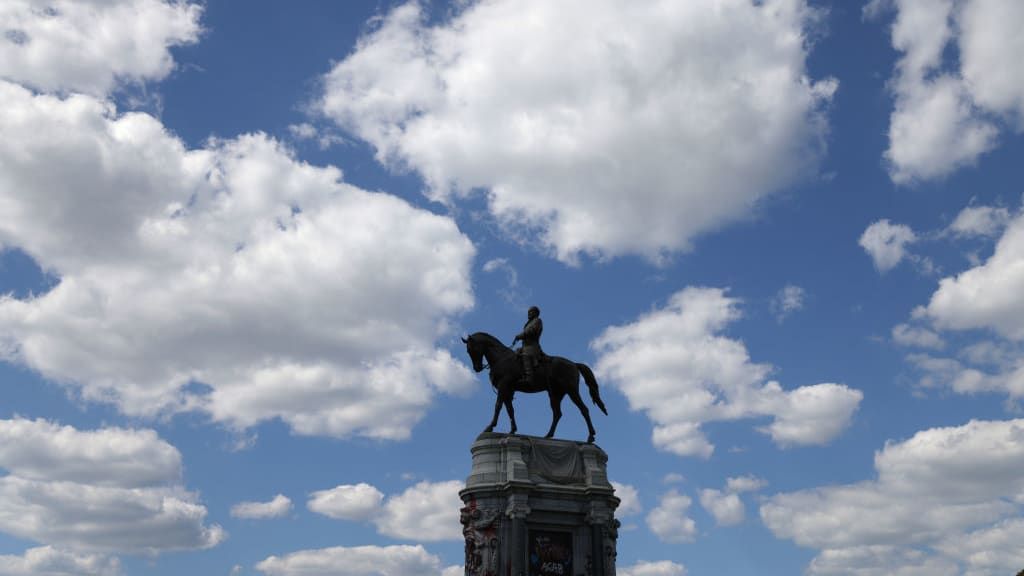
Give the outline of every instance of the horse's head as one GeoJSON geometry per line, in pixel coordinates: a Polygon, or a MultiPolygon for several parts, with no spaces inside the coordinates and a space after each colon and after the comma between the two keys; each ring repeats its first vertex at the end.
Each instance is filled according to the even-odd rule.
{"type": "Polygon", "coordinates": [[[471,359],[474,371],[479,373],[484,370],[483,359],[483,350],[480,342],[475,339],[473,335],[461,339],[466,345],[467,352],[471,359]]]}

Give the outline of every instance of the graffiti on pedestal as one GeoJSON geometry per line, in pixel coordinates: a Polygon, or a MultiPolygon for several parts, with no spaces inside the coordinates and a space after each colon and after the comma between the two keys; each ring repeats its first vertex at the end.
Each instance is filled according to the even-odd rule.
{"type": "Polygon", "coordinates": [[[496,508],[491,509],[478,507],[475,499],[471,499],[467,506],[460,510],[460,520],[463,526],[463,532],[465,539],[465,576],[497,576],[498,548],[498,518],[500,514],[500,510],[496,508]]]}
{"type": "Polygon", "coordinates": [[[573,549],[572,542],[572,533],[568,532],[531,530],[529,537],[529,576],[574,576],[572,570],[573,549]]]}

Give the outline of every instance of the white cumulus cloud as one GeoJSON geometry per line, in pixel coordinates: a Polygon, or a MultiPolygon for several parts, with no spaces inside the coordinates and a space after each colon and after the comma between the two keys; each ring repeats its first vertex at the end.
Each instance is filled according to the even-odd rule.
{"type": "Polygon", "coordinates": [[[1006,574],[1011,573],[1024,565],[1024,549],[1021,545],[1024,540],[1024,520],[1016,517],[969,533],[964,536],[955,536],[947,538],[936,545],[943,553],[967,566],[970,574],[1006,574]]]}
{"type": "Polygon", "coordinates": [[[421,546],[394,545],[396,546],[379,546],[335,547],[300,551],[282,556],[271,556],[256,564],[256,569],[269,576],[442,576],[442,569],[440,558],[428,552],[421,546]]]}
{"type": "Polygon", "coordinates": [[[1003,216],[967,217],[969,223],[959,228],[984,235],[1003,229],[992,255],[985,261],[957,274],[943,278],[927,304],[914,310],[910,326],[901,324],[894,328],[893,335],[897,342],[938,350],[944,342],[942,335],[952,331],[960,332],[957,338],[966,341],[949,354],[940,356],[936,351],[912,353],[906,359],[921,373],[919,383],[924,388],[944,387],[963,394],[999,392],[1007,394],[1013,402],[1024,397],[1024,304],[1019,296],[1024,290],[1024,216],[1017,212],[1004,226],[992,224],[993,219],[999,221],[1003,216]]]}
{"type": "Polygon", "coordinates": [[[687,572],[684,566],[680,564],[670,561],[664,560],[655,562],[647,561],[640,561],[630,566],[621,567],[617,567],[616,571],[619,576],[685,576],[687,572]]]}
{"type": "Polygon", "coordinates": [[[990,343],[982,342],[959,352],[958,358],[943,357],[922,353],[909,354],[906,360],[922,374],[918,383],[923,388],[948,388],[957,393],[966,394],[1001,392],[1007,394],[1013,399],[1024,397],[1024,354],[1019,349],[1011,356],[990,362],[971,357],[972,350],[990,343]]]}
{"type": "Polygon", "coordinates": [[[459,516],[459,511],[463,503],[457,492],[463,488],[463,482],[456,480],[433,483],[426,481],[420,482],[399,494],[390,496],[386,501],[379,517],[373,519],[380,533],[391,537],[417,541],[463,540],[463,536],[459,516]]]}
{"type": "Polygon", "coordinates": [[[892,269],[902,261],[907,255],[907,246],[917,240],[917,236],[910,227],[902,224],[893,224],[886,218],[873,223],[866,228],[859,240],[859,244],[871,257],[877,270],[883,273],[892,269]]]}
{"type": "MultiPolygon", "coordinates": [[[[149,431],[112,428],[84,431],[39,420],[0,420],[0,431],[5,449],[0,450],[0,467],[9,473],[0,478],[0,532],[56,547],[25,556],[22,560],[43,562],[47,558],[64,558],[62,550],[114,553],[155,553],[168,550],[208,548],[222,541],[226,534],[218,525],[205,525],[206,509],[194,494],[181,487],[181,457],[177,450],[149,431]],[[7,442],[24,445],[12,449],[7,442]]],[[[89,561],[101,566],[106,564],[95,556],[89,561]]]]}
{"type": "Polygon", "coordinates": [[[307,504],[308,509],[331,518],[351,520],[366,520],[375,512],[379,510],[385,495],[375,487],[366,483],[360,483],[355,485],[339,485],[332,489],[313,492],[307,504]]]}
{"type": "Polygon", "coordinates": [[[207,510],[194,495],[178,487],[135,489],[25,479],[9,475],[0,479],[0,531],[22,538],[66,548],[115,553],[157,553],[163,551],[211,548],[227,537],[219,525],[205,525],[207,510]]]}
{"type": "Polygon", "coordinates": [[[0,355],[78,389],[86,399],[114,403],[125,415],[144,416],[198,410],[231,427],[242,428],[279,417],[298,434],[405,439],[437,394],[466,391],[473,381],[468,369],[437,344],[453,318],[474,304],[469,277],[475,248],[450,219],[415,207],[389,194],[367,192],[343,183],[338,168],[313,166],[296,160],[289,149],[263,134],[252,134],[190,150],[152,117],[141,113],[118,114],[110,103],[80,94],[64,98],[37,94],[0,80],[0,161],[5,165],[0,177],[0,245],[19,248],[60,279],[48,293],[33,298],[0,297],[0,355]]]}
{"type": "Polygon", "coordinates": [[[883,545],[874,545],[837,549],[827,549],[820,552],[812,561],[808,567],[807,573],[814,576],[955,576],[963,574],[954,563],[919,550],[883,545]]]}
{"type": "Polygon", "coordinates": [[[963,166],[973,164],[979,156],[995,147],[1002,127],[1018,132],[1024,129],[1024,73],[1019,63],[1024,56],[1024,39],[1019,32],[1024,19],[1024,5],[1015,0],[893,0],[897,15],[892,27],[892,45],[900,54],[891,84],[896,99],[890,122],[888,158],[893,182],[905,183],[942,177],[963,166]],[[957,56],[951,65],[944,54],[951,45],[957,49],[957,56]]]}
{"type": "Polygon", "coordinates": [[[942,278],[938,288],[932,296],[925,312],[940,328],[961,330],[966,329],[989,328],[1007,338],[1018,341],[1024,340],[1024,299],[1019,296],[1024,293],[1024,215],[1018,215],[1009,225],[998,242],[992,256],[984,263],[952,277],[942,278]]]}
{"type": "Polygon", "coordinates": [[[332,489],[313,492],[307,505],[310,510],[332,518],[350,520],[365,520],[373,523],[380,534],[395,538],[423,542],[450,540],[461,540],[463,536],[458,514],[463,503],[458,493],[463,487],[463,482],[456,480],[437,482],[422,481],[397,494],[386,497],[374,486],[364,483],[353,485],[340,485],[332,489]]]}
{"type": "Polygon", "coordinates": [[[652,438],[656,447],[681,455],[710,456],[714,448],[701,431],[701,424],[711,421],[727,421],[770,415],[773,420],[763,429],[779,445],[825,444],[846,428],[862,397],[861,392],[840,384],[826,383],[805,386],[787,391],[776,381],[765,381],[772,367],[753,363],[743,343],[721,334],[729,323],[740,317],[739,302],[720,289],[689,287],[674,294],[665,307],[643,315],[633,323],[607,328],[591,345],[598,354],[597,371],[626,395],[632,409],[645,411],[655,425],[652,438]]]}
{"type": "Polygon", "coordinates": [[[0,466],[14,476],[39,480],[68,481],[90,484],[138,488],[163,484],[180,480],[182,463],[180,451],[157,436],[154,430],[142,429],[105,428],[87,432],[40,419],[33,420],[16,418],[0,421],[0,466]]]}
{"type": "Polygon", "coordinates": [[[739,495],[740,493],[757,491],[766,485],[765,481],[754,476],[728,477],[724,490],[704,489],[700,491],[699,497],[702,507],[715,518],[717,524],[721,526],[729,526],[742,523],[745,517],[745,506],[739,495]]]}
{"type": "Polygon", "coordinates": [[[891,332],[893,341],[898,344],[904,346],[923,348],[940,349],[944,347],[945,343],[939,334],[925,327],[917,326],[902,323],[893,327],[891,332]]]}
{"type": "Polygon", "coordinates": [[[715,519],[719,526],[729,526],[739,524],[745,519],[745,506],[736,493],[725,492],[715,489],[702,489],[699,496],[701,504],[715,519]]]}
{"type": "Polygon", "coordinates": [[[696,536],[696,525],[693,519],[686,515],[692,501],[689,497],[674,490],[670,490],[661,496],[658,506],[651,510],[646,517],[648,528],[663,542],[672,543],[693,542],[696,536]]]}
{"type": "Polygon", "coordinates": [[[904,441],[887,443],[875,456],[876,479],[846,485],[830,486],[774,495],[766,500],[761,509],[761,519],[775,535],[821,551],[811,566],[813,574],[843,574],[843,567],[863,565],[865,574],[1008,574],[1021,568],[1014,563],[1019,556],[1019,517],[1024,499],[1024,420],[973,421],[961,426],[923,430],[904,441]]]}
{"type": "Polygon", "coordinates": [[[611,483],[614,488],[616,497],[620,498],[620,503],[616,511],[616,517],[622,517],[639,514],[643,508],[639,498],[638,491],[634,486],[613,481],[611,483]]]}
{"type": "Polygon", "coordinates": [[[0,576],[119,576],[121,572],[118,559],[95,554],[80,554],[57,549],[50,546],[30,548],[22,556],[10,555],[0,555],[0,576]]]}
{"type": "Polygon", "coordinates": [[[582,253],[604,258],[632,252],[659,261],[668,253],[689,248],[694,237],[748,214],[757,200],[815,173],[828,129],[823,107],[839,85],[835,79],[812,80],[807,74],[808,37],[818,15],[801,0],[738,0],[624,4],[610,0],[577,0],[566,2],[504,0],[466,4],[444,22],[428,23],[424,10],[414,2],[395,7],[325,77],[319,111],[374,148],[379,161],[397,169],[412,168],[426,180],[431,198],[449,202],[484,189],[491,214],[516,238],[539,233],[539,244],[562,261],[575,262],[582,253]]]}
{"type": "Polygon", "coordinates": [[[232,506],[230,513],[233,517],[251,519],[274,518],[286,515],[292,508],[292,503],[289,498],[281,494],[277,494],[273,499],[267,502],[242,502],[232,506]]]}
{"type": "Polygon", "coordinates": [[[183,1],[143,0],[106,0],[102,2],[79,2],[71,0],[5,0],[0,10],[0,29],[5,33],[0,39],[0,78],[14,81],[42,91],[75,91],[98,95],[106,94],[119,83],[162,79],[173,70],[174,63],[168,48],[198,41],[201,30],[199,21],[202,11],[201,5],[183,1]]]}
{"type": "Polygon", "coordinates": [[[1004,207],[986,206],[968,206],[960,211],[949,227],[949,231],[957,236],[966,237],[976,236],[985,237],[994,237],[1000,234],[1012,217],[1010,211],[1004,207]]]}

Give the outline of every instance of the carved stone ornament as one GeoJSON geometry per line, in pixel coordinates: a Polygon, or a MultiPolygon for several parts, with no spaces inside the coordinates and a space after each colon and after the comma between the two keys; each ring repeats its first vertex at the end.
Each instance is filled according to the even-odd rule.
{"type": "Polygon", "coordinates": [[[619,520],[613,519],[607,526],[604,532],[604,542],[603,542],[605,557],[604,568],[605,566],[605,576],[615,576],[616,572],[617,544],[618,531],[621,525],[619,520]]]}
{"type": "Polygon", "coordinates": [[[498,519],[500,515],[500,509],[478,508],[474,499],[460,510],[460,521],[463,526],[463,532],[465,539],[465,575],[470,576],[497,576],[498,548],[498,519]]]}

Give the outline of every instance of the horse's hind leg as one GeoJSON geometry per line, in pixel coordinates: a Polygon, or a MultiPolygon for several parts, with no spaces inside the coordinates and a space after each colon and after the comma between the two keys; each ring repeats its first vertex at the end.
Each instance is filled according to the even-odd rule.
{"type": "Polygon", "coordinates": [[[594,428],[589,414],[589,410],[580,397],[578,390],[570,390],[569,394],[572,401],[579,409],[585,420],[589,431],[588,443],[592,443],[595,438],[596,432],[594,428]]]}
{"type": "Polygon", "coordinates": [[[562,394],[557,394],[549,392],[549,396],[552,413],[552,422],[549,430],[545,437],[546,438],[551,438],[554,434],[558,423],[562,415],[560,406],[564,395],[562,394]]]}

